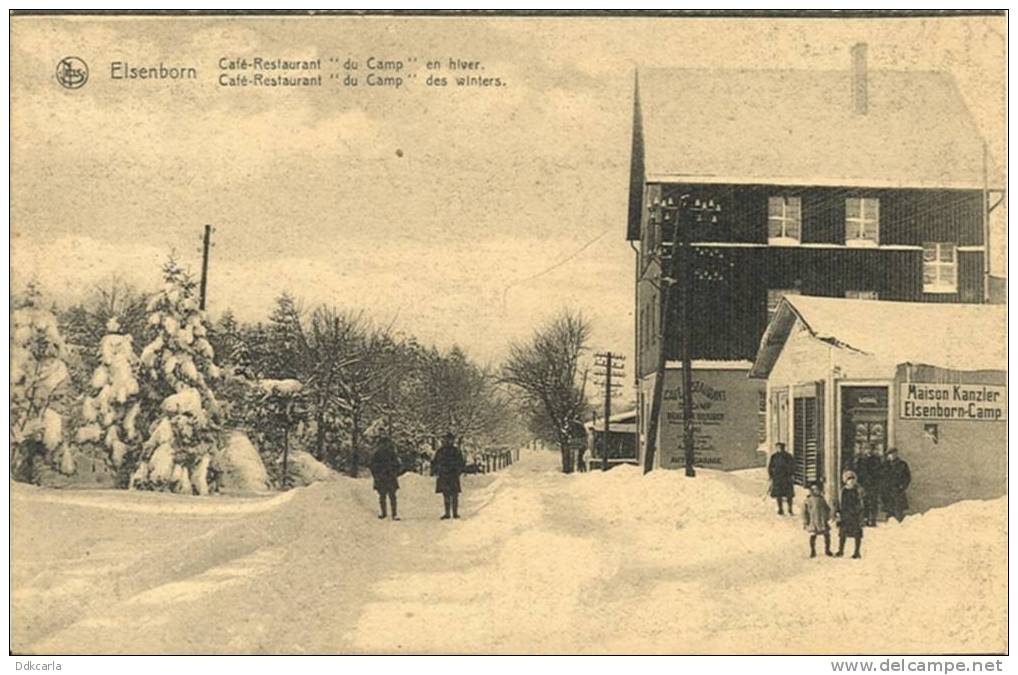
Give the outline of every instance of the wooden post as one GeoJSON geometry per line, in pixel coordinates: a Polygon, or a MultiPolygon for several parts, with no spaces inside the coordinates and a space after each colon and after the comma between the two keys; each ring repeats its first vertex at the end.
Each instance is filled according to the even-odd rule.
{"type": "Polygon", "coordinates": [[[612,351],[606,353],[605,395],[604,404],[604,427],[602,471],[607,471],[608,467],[610,427],[612,385],[612,351]]]}
{"type": "Polygon", "coordinates": [[[288,486],[288,437],[289,433],[288,429],[284,429],[284,447],[282,467],[283,469],[282,485],[284,489],[288,486]]]}
{"type": "Polygon", "coordinates": [[[676,221],[678,210],[669,197],[666,203],[653,205],[660,210],[662,233],[666,225],[671,225],[672,252],[666,263],[662,255],[660,263],[659,316],[658,350],[654,384],[651,400],[651,408],[646,439],[646,449],[644,457],[644,473],[650,472],[654,467],[657,446],[659,423],[662,412],[663,389],[666,366],[666,342],[669,336],[670,302],[670,288],[676,276],[677,266],[677,257],[674,244],[677,234],[678,226],[676,221]]]}
{"type": "Polygon", "coordinates": [[[690,306],[692,301],[694,277],[690,241],[693,219],[688,202],[681,205],[679,225],[679,235],[676,239],[681,251],[682,279],[680,286],[681,300],[680,341],[682,368],[684,449],[685,475],[689,477],[695,476],[695,443],[692,392],[692,379],[690,353],[690,321],[691,317],[690,306]]]}
{"type": "Polygon", "coordinates": [[[207,223],[204,227],[202,267],[200,281],[200,295],[199,308],[204,311],[206,307],[208,273],[212,226],[207,223]]]}
{"type": "Polygon", "coordinates": [[[983,258],[983,288],[984,302],[988,303],[990,299],[990,278],[991,274],[990,251],[990,208],[989,199],[988,154],[988,144],[984,140],[982,161],[983,177],[982,204],[983,234],[984,243],[983,258]]]}

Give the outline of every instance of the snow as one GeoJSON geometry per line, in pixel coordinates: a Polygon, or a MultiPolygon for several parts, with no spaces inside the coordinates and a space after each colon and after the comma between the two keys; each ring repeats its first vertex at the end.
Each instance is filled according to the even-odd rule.
{"type": "Polygon", "coordinates": [[[816,338],[845,349],[874,357],[890,373],[896,365],[906,363],[921,364],[956,370],[1007,370],[1007,306],[951,303],[916,303],[787,295],[782,301],[761,342],[761,350],[753,367],[753,375],[766,377],[777,356],[773,336],[784,338],[795,319],[799,319],[816,338]]]}
{"type": "Polygon", "coordinates": [[[225,446],[220,455],[219,462],[222,472],[220,479],[221,489],[225,491],[254,492],[261,492],[269,489],[269,482],[268,475],[257,450],[251,442],[247,435],[239,431],[233,431],[228,434],[225,446]]]}
{"type": "Polygon", "coordinates": [[[49,450],[54,450],[61,443],[63,436],[63,421],[61,416],[51,408],[47,408],[42,414],[42,438],[44,446],[49,450]]]}
{"type": "Polygon", "coordinates": [[[460,521],[440,521],[441,503],[432,478],[408,474],[401,477],[400,522],[377,521],[371,480],[340,477],[259,501],[118,492],[58,494],[12,485],[12,650],[18,652],[193,653],[493,653],[718,653],[998,653],[1007,650],[1007,498],[962,502],[866,530],[862,560],[810,558],[800,519],[776,516],[759,470],[734,474],[701,470],[693,480],[666,470],[645,475],[631,467],[567,476],[557,472],[558,454],[523,450],[520,462],[497,474],[464,476],[460,521]]]}
{"type": "Polygon", "coordinates": [[[302,383],[295,379],[262,379],[258,381],[258,386],[265,392],[269,394],[275,393],[282,394],[294,394],[300,392],[303,387],[302,383]]]}
{"type": "Polygon", "coordinates": [[[168,443],[163,443],[155,449],[148,461],[148,467],[147,480],[155,482],[170,482],[173,478],[173,474],[175,466],[173,446],[168,443]]]}
{"type": "Polygon", "coordinates": [[[204,419],[205,415],[202,405],[201,395],[194,387],[187,387],[176,393],[165,398],[161,406],[164,411],[173,414],[187,414],[199,419],[204,419]]]}
{"type": "MultiPolygon", "coordinates": [[[[309,485],[316,482],[337,480],[339,474],[313,457],[310,453],[303,451],[291,451],[288,455],[288,465],[287,470],[291,480],[297,485],[309,485]]],[[[280,462],[282,453],[278,453],[280,462]]]]}

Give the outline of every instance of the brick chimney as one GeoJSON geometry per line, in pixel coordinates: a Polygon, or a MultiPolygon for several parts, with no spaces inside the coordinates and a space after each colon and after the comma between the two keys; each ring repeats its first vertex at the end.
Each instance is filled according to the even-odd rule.
{"type": "Polygon", "coordinates": [[[852,60],[852,92],[853,110],[855,114],[864,115],[868,112],[868,87],[867,64],[867,43],[857,43],[851,48],[852,60]]]}

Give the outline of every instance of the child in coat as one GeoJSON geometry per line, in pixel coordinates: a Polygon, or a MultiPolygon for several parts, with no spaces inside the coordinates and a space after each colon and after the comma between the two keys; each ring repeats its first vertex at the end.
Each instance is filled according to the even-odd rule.
{"type": "Polygon", "coordinates": [[[816,558],[816,540],[818,535],[822,535],[825,547],[825,555],[833,556],[830,546],[830,538],[829,521],[831,517],[831,509],[821,492],[821,486],[817,481],[809,485],[809,494],[806,499],[802,510],[803,518],[803,528],[810,533],[810,558],[816,558]]]}

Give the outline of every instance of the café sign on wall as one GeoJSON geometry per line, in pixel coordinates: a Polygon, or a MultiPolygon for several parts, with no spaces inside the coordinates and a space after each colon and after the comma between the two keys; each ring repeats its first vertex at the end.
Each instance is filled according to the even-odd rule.
{"type": "Polygon", "coordinates": [[[998,386],[975,384],[951,384],[901,383],[900,407],[901,419],[951,421],[1006,421],[1007,394],[1005,386],[998,386]]]}

